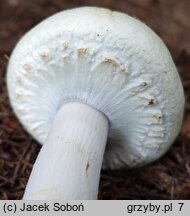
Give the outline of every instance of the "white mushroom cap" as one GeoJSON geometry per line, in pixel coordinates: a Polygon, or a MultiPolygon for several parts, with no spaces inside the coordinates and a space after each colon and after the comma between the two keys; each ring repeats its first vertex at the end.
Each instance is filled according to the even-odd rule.
{"type": "Polygon", "coordinates": [[[175,66],[166,47],[160,39],[151,29],[141,22],[125,14],[95,7],[85,7],[61,12],[43,21],[22,38],[14,50],[8,68],[7,81],[10,99],[15,113],[28,132],[43,145],[51,126],[52,122],[61,106],[69,101],[79,101],[95,108],[104,113],[110,121],[110,127],[103,165],[104,168],[119,168],[125,166],[132,167],[141,166],[158,158],[167,150],[178,134],[182,123],[184,104],[184,95],[181,82],[175,66]]]}

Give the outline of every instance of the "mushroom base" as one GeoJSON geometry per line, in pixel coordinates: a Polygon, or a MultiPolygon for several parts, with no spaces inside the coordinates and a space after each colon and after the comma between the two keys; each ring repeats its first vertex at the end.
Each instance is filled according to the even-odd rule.
{"type": "Polygon", "coordinates": [[[41,200],[64,199],[70,200],[97,199],[100,173],[108,132],[108,120],[104,114],[89,106],[78,102],[69,102],[71,103],[64,104],[57,114],[53,122],[51,130],[44,144],[34,165],[23,199],[32,200],[41,200]]]}

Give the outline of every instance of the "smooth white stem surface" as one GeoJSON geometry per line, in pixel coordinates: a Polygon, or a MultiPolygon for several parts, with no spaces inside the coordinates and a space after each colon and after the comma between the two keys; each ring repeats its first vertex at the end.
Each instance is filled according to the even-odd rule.
{"type": "Polygon", "coordinates": [[[46,142],[43,146],[35,163],[28,183],[26,189],[23,199],[31,200],[34,199],[44,200],[59,199],[78,200],[87,199],[97,199],[98,188],[99,184],[100,172],[105,148],[108,131],[108,120],[101,112],[87,105],[77,102],[71,102],[62,106],[62,107],[57,114],[53,123],[52,128],[47,138],[46,142]]]}

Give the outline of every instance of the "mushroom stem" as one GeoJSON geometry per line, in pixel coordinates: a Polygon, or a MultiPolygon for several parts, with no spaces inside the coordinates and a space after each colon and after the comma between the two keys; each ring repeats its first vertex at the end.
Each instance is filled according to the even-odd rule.
{"type": "Polygon", "coordinates": [[[77,102],[70,102],[63,105],[57,114],[53,122],[51,130],[44,145],[43,146],[35,163],[28,183],[26,189],[23,199],[32,200],[69,199],[77,200],[86,199],[97,199],[100,173],[108,132],[108,120],[104,114],[97,110],[85,104],[77,102]]]}

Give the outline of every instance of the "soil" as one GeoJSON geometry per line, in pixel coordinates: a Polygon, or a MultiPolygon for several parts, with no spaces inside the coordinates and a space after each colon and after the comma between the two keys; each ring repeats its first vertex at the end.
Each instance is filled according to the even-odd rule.
{"type": "Polygon", "coordinates": [[[42,20],[52,14],[70,8],[87,5],[100,6],[125,12],[143,21],[148,25],[161,37],[168,47],[176,64],[184,86],[186,99],[184,120],[182,129],[178,137],[173,145],[167,153],[160,159],[154,163],[140,169],[130,170],[108,171],[102,171],[101,176],[99,194],[99,199],[190,199],[190,100],[190,18],[189,14],[190,8],[190,4],[189,0],[119,0],[76,0],[78,1],[70,0],[0,0],[0,199],[21,199],[33,165],[38,153],[40,149],[40,145],[33,140],[25,131],[19,123],[12,111],[8,100],[5,80],[7,63],[14,46],[22,35],[42,20]]]}

